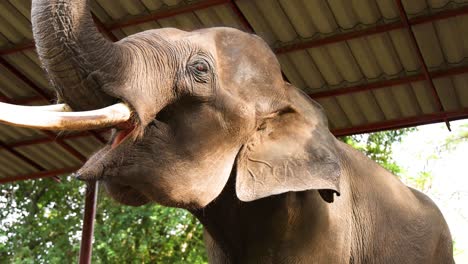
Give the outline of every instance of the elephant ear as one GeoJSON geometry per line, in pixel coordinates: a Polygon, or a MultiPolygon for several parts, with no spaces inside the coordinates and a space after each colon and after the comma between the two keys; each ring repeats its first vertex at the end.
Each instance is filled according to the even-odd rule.
{"type": "Polygon", "coordinates": [[[238,157],[237,162],[236,192],[239,199],[243,201],[252,201],[269,196],[292,191],[319,190],[320,194],[325,201],[332,202],[334,192],[339,196],[339,184],[341,171],[339,159],[337,153],[336,140],[329,130],[326,118],[320,105],[313,101],[306,95],[296,88],[288,84],[286,88],[289,99],[284,106],[262,120],[257,130],[243,147],[238,157]]]}

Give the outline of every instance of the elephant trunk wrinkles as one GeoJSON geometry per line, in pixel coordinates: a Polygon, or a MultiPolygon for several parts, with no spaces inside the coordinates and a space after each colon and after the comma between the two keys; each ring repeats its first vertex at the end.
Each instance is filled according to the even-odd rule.
{"type": "Polygon", "coordinates": [[[116,82],[115,77],[119,74],[111,73],[113,71],[119,71],[120,57],[120,47],[104,38],[95,27],[90,13],[88,0],[33,0],[32,7],[32,23],[37,52],[54,88],[57,92],[60,99],[66,102],[75,110],[89,110],[104,107],[113,103],[117,100],[102,91],[103,86],[116,82]]]}

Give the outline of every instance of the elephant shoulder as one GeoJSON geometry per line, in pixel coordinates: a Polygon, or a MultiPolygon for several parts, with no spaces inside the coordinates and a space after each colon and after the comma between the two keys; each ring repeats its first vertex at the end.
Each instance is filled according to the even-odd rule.
{"type": "Polygon", "coordinates": [[[430,224],[432,233],[430,237],[435,243],[432,244],[433,248],[433,263],[454,263],[453,258],[453,247],[451,234],[448,225],[445,220],[442,213],[438,207],[433,200],[423,193],[410,187],[408,187],[414,195],[420,202],[419,215],[420,218],[430,222],[430,224]]]}
{"type": "Polygon", "coordinates": [[[441,214],[441,213],[434,201],[428,196],[420,191],[415,189],[411,187],[407,187],[411,192],[419,203],[418,206],[419,208],[424,210],[425,209],[429,210],[431,212],[435,212],[435,211],[441,214]]]}
{"type": "Polygon", "coordinates": [[[413,194],[419,202],[416,208],[413,208],[413,211],[416,212],[416,217],[430,226],[430,228],[432,231],[433,235],[439,238],[439,244],[443,240],[447,241],[451,246],[451,236],[448,225],[445,220],[443,215],[439,208],[432,199],[423,193],[410,187],[408,187],[413,194]]]}
{"type": "Polygon", "coordinates": [[[427,217],[435,222],[434,224],[443,224],[440,226],[444,226],[448,225],[446,224],[443,216],[442,213],[436,204],[430,197],[423,193],[417,190],[410,187],[408,187],[411,192],[415,197],[418,202],[417,207],[412,209],[416,209],[416,211],[420,213],[423,217],[427,217]]]}

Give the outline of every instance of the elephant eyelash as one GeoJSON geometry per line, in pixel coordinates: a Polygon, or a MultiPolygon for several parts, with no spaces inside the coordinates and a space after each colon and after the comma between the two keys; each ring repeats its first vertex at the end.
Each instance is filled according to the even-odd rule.
{"type": "Polygon", "coordinates": [[[201,76],[197,74],[194,74],[193,77],[194,80],[199,83],[208,83],[209,78],[207,78],[206,74],[205,76],[201,76]]]}

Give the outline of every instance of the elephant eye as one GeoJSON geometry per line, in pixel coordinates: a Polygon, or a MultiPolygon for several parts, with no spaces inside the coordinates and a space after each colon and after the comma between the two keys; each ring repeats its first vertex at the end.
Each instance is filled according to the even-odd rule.
{"type": "Polygon", "coordinates": [[[208,70],[208,68],[206,64],[204,63],[198,63],[197,65],[196,63],[196,67],[195,65],[197,71],[202,72],[207,72],[208,70]]]}
{"type": "Polygon", "coordinates": [[[208,83],[210,78],[209,71],[210,73],[210,66],[207,61],[206,61],[202,59],[198,59],[191,63],[189,67],[190,72],[193,79],[195,81],[199,83],[208,83]]]}
{"type": "Polygon", "coordinates": [[[197,71],[195,72],[202,73],[207,73],[209,68],[208,67],[207,63],[204,61],[196,61],[195,63],[194,61],[193,68],[197,71]]]}

